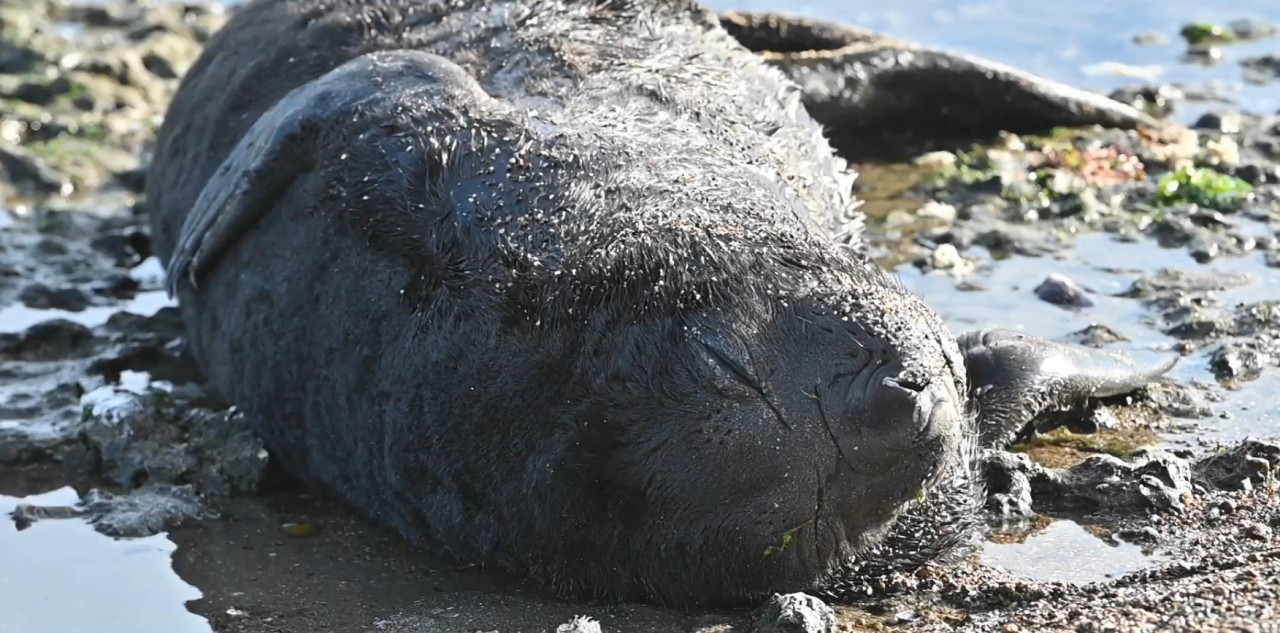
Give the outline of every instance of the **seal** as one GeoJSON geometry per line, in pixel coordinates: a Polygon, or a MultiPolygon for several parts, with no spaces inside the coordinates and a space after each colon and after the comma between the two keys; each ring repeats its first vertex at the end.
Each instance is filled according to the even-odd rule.
{"type": "Polygon", "coordinates": [[[910,551],[903,563],[927,559],[955,540],[976,484],[971,457],[982,402],[1015,409],[982,437],[1001,438],[1048,403],[1141,384],[1152,372],[1125,369],[1081,351],[994,330],[956,339],[933,312],[861,252],[862,219],[850,194],[853,175],[808,114],[797,85],[734,39],[711,12],[687,0],[256,0],[241,7],[186,74],[160,132],[147,190],[154,240],[185,319],[189,346],[214,389],[244,411],[284,469],[425,547],[448,556],[526,576],[566,595],[709,607],[756,603],[771,594],[820,586],[885,542],[910,551]],[[961,490],[934,507],[912,501],[939,489],[961,490]],[[918,526],[943,526],[929,544],[918,526]],[[974,374],[965,352],[985,362],[974,374]]]}

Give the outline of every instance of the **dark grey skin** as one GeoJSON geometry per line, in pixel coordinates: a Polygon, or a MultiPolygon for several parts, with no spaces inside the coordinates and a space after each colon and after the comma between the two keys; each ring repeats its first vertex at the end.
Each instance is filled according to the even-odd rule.
{"type": "MultiPolygon", "coordinates": [[[[850,174],[801,104],[798,87],[719,28],[716,15],[681,0],[639,2],[259,0],[240,8],[185,77],[159,136],[148,192],[154,238],[186,320],[190,347],[215,389],[246,412],[285,469],[435,552],[531,578],[565,595],[705,606],[749,605],[775,592],[820,588],[858,568],[921,564],[963,539],[980,488],[971,460],[982,401],[1019,401],[1003,384],[975,394],[961,346],[933,312],[862,254],[850,174]]],[[[1002,362],[999,349],[980,378],[1008,373],[1012,390],[1044,386],[1034,360],[1063,350],[1030,339],[1002,362]]],[[[1055,384],[1056,396],[1079,397],[1099,382],[1085,371],[1055,384]]],[[[1148,375],[1121,372],[1118,383],[1134,388],[1148,375]]],[[[987,341],[1015,336],[994,330],[987,341]]]]}

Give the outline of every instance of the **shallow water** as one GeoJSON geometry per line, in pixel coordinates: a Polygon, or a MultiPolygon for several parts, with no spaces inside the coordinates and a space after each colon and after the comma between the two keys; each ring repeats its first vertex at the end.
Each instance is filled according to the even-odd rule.
{"type": "Polygon", "coordinates": [[[1069,520],[1053,521],[1042,531],[1031,534],[1024,541],[1016,543],[986,543],[979,557],[986,564],[1003,569],[1017,576],[1034,580],[1053,580],[1080,584],[1104,581],[1145,568],[1154,558],[1146,555],[1139,546],[1127,543],[1113,543],[1105,541],[1080,524],[1069,520]]]}
{"type": "MultiPolygon", "coordinates": [[[[1201,269],[1254,275],[1252,283],[1217,293],[1225,305],[1280,299],[1280,273],[1266,267],[1260,254],[1220,259],[1205,265],[1198,264],[1185,249],[1165,249],[1149,240],[1125,242],[1103,233],[1078,236],[1074,249],[1053,257],[1014,256],[1000,261],[980,256],[976,272],[967,279],[987,287],[987,291],[961,291],[952,277],[937,273],[925,274],[907,263],[895,269],[905,285],[918,294],[957,332],[985,327],[1003,327],[1050,339],[1059,339],[1095,323],[1106,324],[1132,340],[1111,347],[1140,353],[1140,358],[1153,360],[1173,353],[1166,350],[1177,340],[1152,328],[1144,321],[1154,315],[1137,300],[1113,296],[1129,289],[1135,279],[1164,268],[1201,269]],[[1068,310],[1039,300],[1032,290],[1051,273],[1066,275],[1088,289],[1095,306],[1078,310],[1068,310]]],[[[1264,372],[1260,379],[1224,394],[1226,399],[1214,407],[1230,416],[1197,421],[1194,433],[1165,434],[1166,443],[1200,441],[1227,441],[1280,434],[1280,399],[1271,396],[1280,382],[1273,372],[1264,372]]],[[[1206,355],[1199,353],[1181,359],[1169,376],[1181,381],[1215,382],[1206,355]]],[[[979,247],[971,255],[985,253],[979,247]]]]}
{"type": "Polygon", "coordinates": [[[38,521],[21,531],[7,517],[19,503],[58,507],[76,503],[80,496],[70,486],[24,497],[0,496],[0,558],[5,570],[0,579],[0,633],[86,633],[134,633],[138,632],[205,633],[211,630],[205,619],[187,610],[185,602],[201,598],[201,592],[174,573],[171,557],[177,546],[165,534],[133,539],[114,539],[100,534],[84,521],[76,519],[38,521]]]}

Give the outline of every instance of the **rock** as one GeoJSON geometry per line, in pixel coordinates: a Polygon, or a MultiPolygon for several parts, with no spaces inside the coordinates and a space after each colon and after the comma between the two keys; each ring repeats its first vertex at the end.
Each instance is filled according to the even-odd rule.
{"type": "Polygon", "coordinates": [[[1109,94],[1110,98],[1158,117],[1168,116],[1178,104],[1186,99],[1185,93],[1180,89],[1174,86],[1166,84],[1159,84],[1117,89],[1109,94]]]}
{"type": "Polygon", "coordinates": [[[1139,529],[1127,529],[1116,532],[1115,536],[1120,539],[1131,543],[1140,544],[1156,544],[1161,540],[1158,532],[1153,526],[1147,526],[1139,529]]]}
{"type": "Polygon", "coordinates": [[[602,633],[601,625],[596,621],[586,616],[576,616],[569,622],[558,626],[555,633],[602,633]]]}
{"type": "Polygon", "coordinates": [[[39,310],[61,310],[71,312],[80,312],[86,309],[90,303],[86,294],[80,289],[71,287],[54,290],[40,283],[35,283],[27,286],[19,293],[19,300],[28,308],[39,310]]]}
{"type": "Polygon", "coordinates": [[[934,151],[919,156],[914,159],[914,164],[923,168],[937,170],[954,166],[957,161],[957,157],[954,153],[946,151],[934,151]]]}
{"type": "Polygon", "coordinates": [[[1019,521],[1029,519],[1034,515],[1032,491],[1029,476],[1036,468],[1026,454],[1001,451],[988,451],[983,457],[985,483],[987,487],[987,501],[984,508],[992,518],[1003,521],[1019,521]]]}
{"type": "Polygon", "coordinates": [[[1271,527],[1261,523],[1253,522],[1242,527],[1242,532],[1249,538],[1260,541],[1268,541],[1272,538],[1273,531],[1271,527]]]}
{"type": "Polygon", "coordinates": [[[1224,451],[1210,453],[1200,458],[1194,465],[1194,475],[1199,482],[1208,487],[1224,490],[1232,490],[1251,489],[1273,478],[1277,468],[1280,467],[1280,444],[1253,440],[1246,440],[1224,451]]]}
{"type": "Polygon", "coordinates": [[[139,167],[121,172],[114,175],[117,182],[126,189],[134,193],[143,193],[146,185],[146,177],[148,170],[144,165],[139,167]]]}
{"type": "Polygon", "coordinates": [[[104,535],[121,538],[133,538],[149,536],[195,522],[212,515],[203,508],[191,486],[156,485],[135,490],[125,496],[93,488],[76,507],[23,505],[15,509],[14,520],[19,530],[25,529],[36,521],[75,518],[82,518],[104,535]]]}
{"type": "Polygon", "coordinates": [[[1163,34],[1157,33],[1141,33],[1133,36],[1133,43],[1140,45],[1158,45],[1167,44],[1169,40],[1163,34]]]}
{"type": "Polygon", "coordinates": [[[1256,350],[1236,344],[1227,344],[1215,350],[1210,361],[1210,366],[1216,377],[1220,380],[1230,380],[1243,381],[1254,380],[1260,376],[1263,368],[1270,359],[1261,354],[1256,350]]]}
{"type": "Polygon", "coordinates": [[[1225,136],[1215,139],[1209,139],[1205,142],[1204,153],[1205,162],[1209,164],[1224,167],[1234,167],[1240,163],[1241,157],[1238,143],[1232,137],[1225,136]]]}
{"type": "Polygon", "coordinates": [[[1066,336],[1064,341],[1095,348],[1101,348],[1113,343],[1131,341],[1127,337],[1106,325],[1094,323],[1083,329],[1066,336]]]}
{"type": "Polygon", "coordinates": [[[949,271],[958,276],[962,276],[972,271],[975,266],[973,262],[964,258],[953,244],[940,244],[931,252],[926,261],[926,265],[928,269],[949,271]]]}
{"type": "Polygon", "coordinates": [[[1280,34],[1280,26],[1260,20],[1249,18],[1242,18],[1230,22],[1226,27],[1236,39],[1249,40],[1260,39],[1274,36],[1280,34]]]}
{"type": "Polygon", "coordinates": [[[58,97],[72,91],[72,84],[67,78],[59,76],[49,81],[26,81],[19,84],[14,88],[6,93],[0,93],[0,96],[16,99],[40,106],[47,106],[58,97]]]}
{"type": "Polygon", "coordinates": [[[765,607],[755,629],[755,633],[833,633],[836,629],[836,614],[831,608],[818,598],[802,593],[776,594],[765,607]]]}
{"type": "Polygon", "coordinates": [[[917,211],[917,216],[935,219],[948,224],[955,222],[958,214],[956,208],[951,205],[931,200],[917,211]]]}
{"type": "Polygon", "coordinates": [[[1109,455],[1093,455],[1068,470],[1048,469],[1033,470],[1030,477],[1033,498],[1037,511],[1100,511],[1117,514],[1130,514],[1148,511],[1181,511],[1193,494],[1191,468],[1187,461],[1165,450],[1151,448],[1138,450],[1125,460],[1109,455]]]}
{"type": "Polygon", "coordinates": [[[162,392],[151,389],[144,395],[113,387],[102,387],[86,394],[81,401],[84,412],[80,433],[102,475],[117,485],[129,490],[147,483],[178,485],[192,483],[200,494],[224,497],[237,492],[251,492],[257,489],[267,466],[268,455],[260,440],[251,433],[241,414],[215,412],[184,405],[176,408],[162,392]]]}
{"type": "Polygon", "coordinates": [[[1236,134],[1240,132],[1242,119],[1238,113],[1227,111],[1212,111],[1204,114],[1196,121],[1193,127],[1200,129],[1212,130],[1226,134],[1236,134]]]}
{"type": "Polygon", "coordinates": [[[11,360],[55,360],[85,357],[94,352],[96,340],[93,332],[84,325],[63,319],[53,319],[32,326],[20,334],[0,334],[0,359],[11,360]]]}
{"type": "Polygon", "coordinates": [[[1280,55],[1268,54],[1242,60],[1240,64],[1244,67],[1246,80],[1252,83],[1266,83],[1280,78],[1280,55]]]}
{"type": "Polygon", "coordinates": [[[1280,183],[1280,166],[1272,164],[1255,163],[1240,164],[1231,171],[1231,175],[1244,181],[1252,186],[1280,183]]]}
{"type": "Polygon", "coordinates": [[[121,537],[145,537],[192,523],[212,515],[201,506],[192,486],[175,486],[160,484],[132,491],[126,495],[118,495],[97,489],[91,490],[82,503],[86,518],[99,531],[110,536],[121,537]]]}
{"type": "Polygon", "coordinates": [[[56,194],[67,195],[71,193],[70,184],[53,170],[44,160],[33,155],[24,148],[4,144],[0,144],[0,168],[3,172],[0,176],[25,192],[30,193],[56,194]]]}
{"type": "Polygon", "coordinates": [[[1049,275],[1034,291],[1040,299],[1049,303],[1066,307],[1081,308],[1090,307],[1095,304],[1087,295],[1086,291],[1072,280],[1062,275],[1054,273],[1049,275]]]}
{"type": "Polygon", "coordinates": [[[1256,277],[1252,274],[1213,270],[1203,271],[1194,271],[1166,268],[1139,278],[1124,295],[1160,305],[1175,305],[1181,303],[1180,298],[1192,294],[1202,294],[1221,291],[1248,285],[1256,281],[1256,277]]]}

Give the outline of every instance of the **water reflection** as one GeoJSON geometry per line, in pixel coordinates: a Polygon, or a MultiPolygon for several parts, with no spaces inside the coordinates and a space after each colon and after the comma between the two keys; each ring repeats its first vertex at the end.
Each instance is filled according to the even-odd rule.
{"type": "Polygon", "coordinates": [[[1049,524],[1043,531],[1031,535],[1022,543],[989,543],[984,546],[981,556],[984,562],[1028,579],[1049,582],[1067,582],[1080,584],[1104,581],[1143,569],[1157,562],[1157,557],[1145,555],[1139,546],[1127,543],[1111,544],[1074,521],[1060,520],[1049,524]]]}
{"type": "Polygon", "coordinates": [[[0,557],[5,571],[0,577],[0,631],[54,633],[134,633],[140,631],[163,631],[167,633],[208,633],[212,630],[205,619],[189,612],[184,603],[201,598],[201,592],[178,577],[170,564],[176,546],[165,534],[133,539],[114,539],[101,535],[85,522],[74,519],[38,521],[20,532],[8,516],[21,503],[50,506],[71,505],[80,499],[74,489],[65,487],[22,498],[0,495],[0,557]]]}

